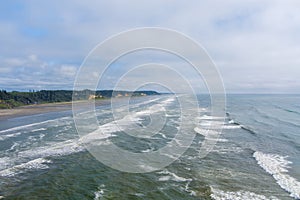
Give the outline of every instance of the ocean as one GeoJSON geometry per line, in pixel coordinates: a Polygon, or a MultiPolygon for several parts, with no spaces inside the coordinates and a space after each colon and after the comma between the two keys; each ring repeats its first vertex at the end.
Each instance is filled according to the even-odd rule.
{"type": "MultiPolygon", "coordinates": [[[[200,113],[197,119],[190,119],[191,123],[185,124],[185,131],[195,136],[192,143],[180,157],[168,166],[155,171],[144,173],[133,173],[123,172],[107,166],[99,161],[86,150],[86,145],[93,144],[95,138],[91,138],[83,145],[77,133],[73,118],[72,111],[52,112],[36,115],[8,119],[0,121],[0,199],[96,199],[194,199],[235,200],[246,199],[263,200],[267,199],[274,200],[280,199],[285,200],[300,199],[300,95],[228,95],[225,122],[214,116],[210,115],[210,98],[206,95],[198,95],[199,107],[200,113]],[[213,124],[221,125],[223,129],[214,147],[206,157],[199,156],[200,147],[209,132],[205,131],[213,124]]],[[[145,127],[149,124],[155,128],[156,124],[151,122],[149,115],[153,114],[154,118],[165,117],[164,126],[155,134],[148,138],[137,138],[127,134],[126,125],[123,120],[122,129],[115,129],[112,123],[114,119],[109,105],[103,105],[96,107],[96,113],[99,124],[105,132],[105,137],[97,138],[97,145],[106,145],[111,142],[124,150],[142,154],[160,149],[173,140],[180,124],[181,112],[176,98],[170,95],[161,95],[157,96],[138,97],[130,101],[130,113],[139,114],[135,122],[141,127],[145,127]],[[161,108],[158,111],[152,108],[161,108]]],[[[121,114],[127,110],[125,98],[117,103],[117,110],[121,114]]],[[[176,145],[181,146],[180,140],[176,145]]]]}

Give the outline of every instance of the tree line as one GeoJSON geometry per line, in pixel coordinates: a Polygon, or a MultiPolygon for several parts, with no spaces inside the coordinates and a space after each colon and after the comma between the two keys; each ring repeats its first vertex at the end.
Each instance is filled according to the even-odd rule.
{"type": "MultiPolygon", "coordinates": [[[[8,92],[5,90],[0,90],[0,108],[12,108],[25,105],[38,104],[46,103],[63,102],[67,102],[72,101],[73,97],[73,90],[42,90],[38,91],[22,92],[16,91],[8,92]]],[[[95,91],[89,90],[83,90],[81,91],[75,91],[74,96],[75,100],[84,100],[92,98],[98,99],[115,97],[124,96],[134,96],[155,95],[159,95],[159,93],[152,91],[136,91],[132,92],[128,91],[124,91],[102,90],[95,91]]]]}

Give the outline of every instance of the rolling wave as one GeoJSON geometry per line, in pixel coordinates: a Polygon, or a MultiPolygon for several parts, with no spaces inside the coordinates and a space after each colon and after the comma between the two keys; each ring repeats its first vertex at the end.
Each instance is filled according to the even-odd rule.
{"type": "Polygon", "coordinates": [[[52,120],[48,120],[40,122],[29,124],[21,126],[15,127],[9,129],[3,130],[0,131],[0,134],[3,133],[14,131],[19,130],[23,130],[21,129],[32,127],[43,124],[46,124],[50,122],[54,122],[62,119],[68,119],[66,118],[72,119],[69,117],[63,117],[65,118],[60,118],[52,120]]]}
{"type": "Polygon", "coordinates": [[[272,175],[277,182],[278,185],[285,190],[290,193],[290,196],[296,199],[300,199],[300,182],[286,173],[290,172],[288,171],[289,165],[293,162],[291,162],[286,159],[287,157],[282,156],[274,154],[265,154],[261,152],[256,152],[252,155],[257,161],[258,164],[268,173],[272,175]]]}
{"type": "Polygon", "coordinates": [[[215,189],[211,187],[212,194],[210,196],[212,199],[217,200],[243,200],[241,199],[250,200],[279,200],[279,199],[273,196],[269,197],[267,197],[263,195],[254,193],[255,192],[243,191],[238,191],[234,192],[230,191],[224,191],[217,189],[215,189]]]}
{"type": "Polygon", "coordinates": [[[11,177],[16,175],[17,174],[24,172],[25,170],[40,169],[45,169],[50,168],[45,164],[47,163],[51,163],[51,161],[47,159],[42,158],[38,158],[33,160],[32,160],[22,164],[13,166],[13,167],[0,171],[0,176],[11,177]]]}
{"type": "Polygon", "coordinates": [[[298,115],[300,115],[300,112],[299,112],[295,110],[288,109],[278,105],[274,105],[274,107],[275,107],[282,110],[290,113],[294,113],[298,115]]]}

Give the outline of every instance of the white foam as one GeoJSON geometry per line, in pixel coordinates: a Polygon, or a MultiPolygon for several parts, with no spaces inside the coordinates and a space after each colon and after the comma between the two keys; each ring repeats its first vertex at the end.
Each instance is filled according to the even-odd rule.
{"type": "Polygon", "coordinates": [[[202,115],[204,116],[199,117],[199,119],[204,120],[217,120],[224,119],[224,117],[216,116],[202,115]]]}
{"type": "MultiPolygon", "coordinates": [[[[138,108],[140,106],[149,104],[156,101],[160,100],[162,98],[155,98],[157,99],[153,99],[139,103],[130,105],[129,106],[131,109],[134,108],[138,108]]],[[[128,105],[124,106],[123,106],[119,108],[114,109],[115,112],[123,112],[124,110],[128,110],[128,106],[128,105]]],[[[103,114],[103,112],[101,109],[101,114],[103,114]]],[[[111,112],[111,110],[107,110],[109,111],[107,113],[111,112]]]]}
{"type": "Polygon", "coordinates": [[[159,181],[170,181],[170,180],[178,182],[187,182],[187,181],[191,182],[192,180],[193,179],[189,179],[182,177],[179,176],[174,173],[171,172],[166,169],[160,172],[156,172],[159,174],[163,174],[165,176],[161,176],[159,179],[159,181]]]}
{"type": "Polygon", "coordinates": [[[208,138],[208,140],[210,140],[220,142],[228,142],[228,140],[227,139],[217,138],[208,138]]]}
{"type": "Polygon", "coordinates": [[[151,100],[150,100],[139,103],[134,106],[135,107],[141,106],[142,105],[146,105],[159,100],[162,98],[156,98],[151,100]]]}
{"type": "MultiPolygon", "coordinates": [[[[47,123],[57,121],[57,119],[53,120],[49,120],[36,123],[29,124],[25,125],[12,128],[4,130],[2,130],[1,129],[0,134],[2,133],[14,131],[26,128],[31,127],[38,125],[47,123]]],[[[62,119],[61,117],[60,119],[62,119]]]]}
{"type": "Polygon", "coordinates": [[[60,156],[67,155],[85,150],[85,148],[78,142],[79,141],[75,139],[73,140],[69,140],[52,144],[41,147],[35,148],[25,151],[19,152],[18,155],[20,157],[26,158],[39,157],[56,156],[60,156]]]}
{"type": "Polygon", "coordinates": [[[5,176],[10,177],[23,172],[24,170],[33,169],[45,169],[49,168],[47,164],[46,166],[46,163],[51,163],[51,161],[43,158],[39,158],[32,160],[28,162],[20,164],[21,165],[16,165],[10,168],[0,171],[0,176],[5,176]]]}
{"type": "Polygon", "coordinates": [[[239,125],[226,125],[222,126],[222,129],[239,129],[242,127],[239,125]]]}
{"type": "MultiPolygon", "coordinates": [[[[69,117],[62,117],[64,118],[59,118],[57,119],[44,121],[36,123],[29,124],[21,126],[15,127],[9,129],[3,130],[0,131],[0,141],[1,141],[5,140],[9,138],[18,136],[28,131],[20,131],[23,129],[36,126],[43,124],[49,123],[52,122],[58,122],[59,120],[63,120],[71,118],[69,117]],[[9,133],[10,134],[6,134],[5,136],[5,133],[9,133]],[[14,132],[13,131],[17,131],[19,132],[14,132]],[[14,133],[10,133],[11,132],[13,132],[14,133]]],[[[30,133],[31,132],[33,132],[47,130],[44,128],[36,128],[38,129],[29,130],[30,133]]],[[[64,125],[66,125],[66,123],[67,122],[63,121],[64,125]]]]}
{"type": "Polygon", "coordinates": [[[1,141],[5,140],[9,138],[18,136],[22,134],[21,132],[17,132],[15,133],[4,135],[0,135],[0,141],[1,141]]]}
{"type": "Polygon", "coordinates": [[[136,112],[135,115],[132,116],[141,116],[153,114],[159,112],[165,112],[164,106],[159,104],[158,104],[151,106],[147,109],[142,111],[136,112]]]}
{"type": "Polygon", "coordinates": [[[202,112],[207,112],[208,109],[206,108],[200,108],[198,109],[202,112]]]}
{"type": "Polygon", "coordinates": [[[191,146],[185,143],[187,142],[183,139],[181,139],[173,138],[171,141],[167,142],[168,144],[172,146],[175,145],[175,146],[188,148],[191,146]]]}
{"type": "Polygon", "coordinates": [[[201,121],[200,120],[199,126],[204,127],[202,128],[217,129],[240,129],[241,127],[241,125],[237,125],[233,123],[236,123],[232,120],[229,121],[227,125],[224,121],[217,121],[225,118],[219,117],[208,116],[204,115],[206,116],[200,117],[201,121]],[[219,120],[216,120],[217,119],[219,120]]]}
{"type": "Polygon", "coordinates": [[[160,135],[165,139],[169,138],[163,133],[161,132],[156,133],[159,135],[160,135]]]}
{"type": "MultiPolygon", "coordinates": [[[[110,122],[107,123],[102,125],[96,130],[84,136],[79,139],[79,142],[82,143],[88,144],[97,140],[103,140],[116,135],[112,135],[112,133],[123,131],[125,131],[127,127],[133,124],[138,123],[142,120],[139,116],[164,111],[164,109],[162,105],[157,104],[152,106],[151,106],[146,110],[134,113],[135,114],[125,116],[121,119],[110,122]]],[[[166,101],[170,103],[170,100],[166,101]]]]}
{"type": "Polygon", "coordinates": [[[259,165],[268,173],[272,175],[277,182],[279,186],[285,190],[290,193],[290,196],[296,199],[300,199],[300,182],[294,178],[287,174],[290,167],[291,162],[287,160],[287,156],[282,156],[274,154],[265,154],[261,152],[255,152],[253,155],[259,165]]]}
{"type": "Polygon", "coordinates": [[[98,186],[98,190],[94,192],[94,196],[95,194],[94,200],[98,200],[102,198],[104,194],[105,190],[105,188],[104,190],[105,186],[103,183],[99,188],[98,186]]]}
{"type": "MultiPolygon", "coordinates": [[[[97,130],[82,137],[78,140],[80,144],[81,143],[82,143],[86,145],[90,145],[94,144],[98,145],[101,144],[105,144],[106,140],[107,139],[111,137],[115,137],[117,135],[110,134],[112,133],[120,130],[121,129],[117,129],[116,130],[117,126],[113,126],[105,129],[101,128],[97,129],[97,130]]],[[[106,143],[109,144],[111,143],[106,143]]]]}
{"type": "Polygon", "coordinates": [[[136,193],[133,195],[140,197],[144,197],[145,195],[141,193],[136,193]]]}
{"type": "Polygon", "coordinates": [[[211,121],[205,120],[200,122],[200,126],[213,126],[220,125],[224,125],[224,122],[220,121],[211,121]]]}
{"type": "MultiPolygon", "coordinates": [[[[121,119],[106,123],[107,124],[100,125],[98,129],[91,133],[87,134],[87,135],[80,138],[80,142],[89,143],[95,140],[102,140],[116,135],[112,135],[112,133],[123,131],[125,131],[130,125],[135,124],[140,122],[141,120],[140,116],[149,115],[155,113],[160,112],[165,110],[163,106],[159,104],[155,104],[157,105],[150,106],[148,109],[134,113],[135,114],[125,116],[121,119]]],[[[165,137],[164,135],[161,136],[165,137]]]]}
{"type": "MultiPolygon", "coordinates": [[[[138,123],[142,120],[140,117],[145,115],[149,115],[155,113],[165,111],[163,104],[164,105],[169,104],[169,103],[174,101],[174,98],[171,98],[164,101],[160,104],[156,104],[151,106],[147,109],[128,115],[127,115],[121,119],[120,119],[101,125],[98,129],[91,133],[87,134],[87,135],[80,138],[80,142],[87,143],[89,143],[96,140],[102,140],[116,135],[112,135],[112,133],[123,131],[125,131],[130,125],[138,123]]],[[[149,101],[150,102],[156,101],[158,99],[153,100],[149,101]]],[[[161,136],[165,137],[167,136],[163,135],[161,136]]]]}
{"type": "Polygon", "coordinates": [[[118,132],[126,130],[126,128],[132,124],[137,122],[140,121],[140,118],[129,116],[125,116],[124,118],[115,121],[109,122],[100,126],[99,127],[98,129],[82,137],[81,137],[79,141],[84,143],[88,143],[92,142],[96,140],[103,140],[116,135],[112,135],[112,133],[118,132]]]}
{"type": "Polygon", "coordinates": [[[7,168],[10,164],[11,162],[11,158],[9,157],[1,157],[0,160],[0,170],[3,169],[7,168]]]}
{"type": "Polygon", "coordinates": [[[231,120],[227,123],[232,124],[236,123],[235,122],[234,120],[231,120]]]}
{"type": "Polygon", "coordinates": [[[37,128],[39,129],[34,129],[29,132],[35,132],[47,130],[46,128],[37,128]]]}
{"type": "Polygon", "coordinates": [[[172,98],[168,98],[167,100],[162,101],[162,104],[167,105],[175,101],[175,98],[174,97],[170,97],[172,98]]]}
{"type": "Polygon", "coordinates": [[[156,150],[152,147],[148,149],[146,149],[141,151],[142,153],[146,153],[155,151],[156,150]]]}
{"type": "Polygon", "coordinates": [[[94,196],[94,200],[98,200],[102,198],[104,193],[104,191],[105,190],[101,189],[95,192],[94,191],[95,198],[94,196]]]}
{"type": "Polygon", "coordinates": [[[217,131],[205,129],[202,129],[198,127],[196,127],[195,126],[194,131],[197,133],[205,137],[206,137],[206,139],[214,141],[223,142],[228,142],[228,140],[223,138],[219,138],[218,135],[221,134],[217,131]],[[209,136],[211,137],[208,137],[209,136]]]}
{"type": "MultiPolygon", "coordinates": [[[[96,132],[95,130],[96,133],[100,131],[102,134],[103,132],[103,137],[105,138],[109,136],[110,135],[106,135],[114,132],[117,132],[123,130],[122,128],[121,130],[121,126],[117,126],[120,124],[117,124],[117,123],[113,121],[114,122],[110,122],[103,125],[99,126],[99,128],[96,132]]],[[[92,133],[90,134],[88,135],[90,135],[94,134],[92,133]]]]}
{"type": "Polygon", "coordinates": [[[195,127],[194,130],[195,132],[201,135],[206,137],[209,136],[217,136],[221,133],[219,131],[206,129],[201,128],[197,127],[195,127]]]}
{"type": "Polygon", "coordinates": [[[192,196],[196,196],[197,195],[196,192],[190,189],[189,186],[191,182],[190,181],[186,183],[184,190],[190,194],[192,196]]]}
{"type": "Polygon", "coordinates": [[[171,117],[169,118],[174,117],[180,117],[180,115],[178,114],[165,114],[166,117],[171,117]]]}
{"type": "Polygon", "coordinates": [[[215,189],[211,187],[212,194],[210,196],[212,199],[217,200],[279,200],[278,198],[271,196],[272,197],[267,197],[263,195],[262,195],[247,191],[242,191],[232,192],[215,189]]]}
{"type": "Polygon", "coordinates": [[[177,154],[173,152],[170,154],[164,153],[160,153],[160,155],[168,157],[174,160],[180,159],[179,158],[181,155],[177,153],[177,154]]]}
{"type": "Polygon", "coordinates": [[[4,157],[0,158],[0,169],[2,169],[1,173],[0,171],[0,175],[3,174],[13,174],[14,170],[16,169],[29,167],[36,163],[41,165],[37,166],[37,168],[43,168],[42,162],[45,161],[44,158],[50,156],[62,156],[67,155],[78,152],[84,151],[86,149],[77,141],[79,140],[68,140],[62,142],[49,144],[41,147],[34,148],[24,151],[18,152],[18,156],[16,157],[4,157]],[[33,162],[26,163],[19,165],[15,165],[16,162],[21,159],[22,160],[35,159],[31,161],[33,162]]]}
{"type": "Polygon", "coordinates": [[[39,137],[40,141],[41,140],[47,135],[43,134],[40,134],[39,137]]]}
{"type": "MultiPolygon", "coordinates": [[[[197,133],[205,137],[205,140],[220,142],[228,142],[228,140],[224,138],[221,138],[221,134],[220,130],[215,130],[217,129],[212,130],[195,127],[194,130],[197,133]]],[[[223,154],[223,153],[234,152],[239,153],[243,151],[243,149],[239,147],[233,146],[232,147],[229,143],[228,145],[215,145],[213,149],[209,152],[215,152],[223,154]]],[[[204,141],[199,141],[199,144],[202,144],[203,142],[204,141]]]]}
{"type": "Polygon", "coordinates": [[[20,144],[16,142],[14,142],[10,149],[6,150],[6,152],[7,152],[11,151],[15,149],[15,147],[19,146],[20,144]]]}
{"type": "Polygon", "coordinates": [[[147,171],[155,171],[158,169],[155,167],[153,167],[149,165],[140,164],[139,167],[140,167],[147,171]]]}
{"type": "Polygon", "coordinates": [[[42,133],[38,135],[38,138],[37,135],[33,136],[29,136],[28,139],[30,142],[34,142],[38,140],[42,140],[45,136],[46,135],[42,133]]]}
{"type": "Polygon", "coordinates": [[[203,121],[204,122],[200,122],[199,126],[200,124],[201,127],[213,129],[240,129],[241,127],[241,125],[227,125],[223,123],[225,122],[217,121],[203,121]]]}

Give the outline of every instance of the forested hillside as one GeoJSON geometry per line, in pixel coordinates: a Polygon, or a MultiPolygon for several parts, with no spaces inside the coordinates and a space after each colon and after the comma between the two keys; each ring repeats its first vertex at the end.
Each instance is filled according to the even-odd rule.
{"type": "MultiPolygon", "coordinates": [[[[12,108],[25,105],[38,104],[46,103],[61,102],[67,102],[72,101],[73,91],[69,90],[44,90],[33,92],[18,92],[16,91],[8,92],[4,90],[0,90],[0,108],[4,109],[7,108],[12,108]]],[[[133,92],[125,91],[101,90],[95,92],[90,90],[85,90],[81,91],[76,91],[76,100],[95,99],[102,99],[114,97],[131,96],[159,95],[159,93],[152,91],[137,91],[133,92]]]]}

